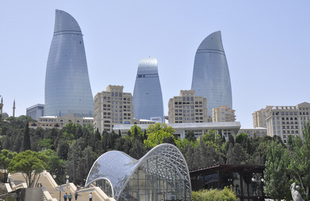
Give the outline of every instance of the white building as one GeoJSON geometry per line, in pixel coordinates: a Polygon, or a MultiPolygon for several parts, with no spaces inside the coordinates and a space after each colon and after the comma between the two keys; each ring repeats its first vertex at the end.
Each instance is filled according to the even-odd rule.
{"type": "Polygon", "coordinates": [[[275,136],[279,136],[285,144],[286,143],[289,135],[298,135],[302,136],[302,132],[304,124],[308,122],[310,118],[310,104],[306,102],[302,102],[296,106],[266,106],[266,117],[267,131],[267,135],[272,137],[275,136]]]}
{"type": "Polygon", "coordinates": [[[261,138],[265,136],[267,136],[267,128],[255,127],[257,128],[240,128],[239,133],[238,131],[238,135],[242,133],[242,132],[247,134],[250,138],[258,137],[262,137],[261,138]]]}
{"type": "MultiPolygon", "coordinates": [[[[205,122],[203,123],[177,123],[167,124],[167,126],[171,126],[176,132],[175,131],[175,136],[181,138],[181,139],[185,138],[185,134],[189,132],[194,132],[194,133],[197,139],[198,138],[204,134],[208,132],[208,130],[217,130],[217,132],[222,134],[227,139],[229,134],[235,137],[235,136],[238,132],[241,126],[240,122],[205,122]]],[[[127,134],[131,127],[131,126],[136,125],[140,127],[142,131],[146,130],[149,125],[147,124],[125,124],[121,125],[115,125],[113,128],[116,134],[120,131],[122,135],[123,136],[127,134]]]]}

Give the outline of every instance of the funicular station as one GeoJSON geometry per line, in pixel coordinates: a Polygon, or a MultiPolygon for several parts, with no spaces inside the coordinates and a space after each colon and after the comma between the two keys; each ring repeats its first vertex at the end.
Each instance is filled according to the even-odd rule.
{"type": "Polygon", "coordinates": [[[122,152],[118,151],[110,151],[100,156],[93,165],[87,177],[85,186],[94,185],[101,188],[108,196],[113,198],[117,201],[159,201],[163,200],[170,201],[174,200],[191,201],[191,183],[187,164],[182,154],[178,148],[170,144],[160,144],[152,149],[145,155],[141,159],[137,160],[122,152]]]}

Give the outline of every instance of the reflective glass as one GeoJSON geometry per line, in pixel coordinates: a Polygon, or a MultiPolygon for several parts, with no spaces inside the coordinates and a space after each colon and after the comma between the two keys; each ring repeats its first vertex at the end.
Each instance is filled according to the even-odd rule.
{"type": "Polygon", "coordinates": [[[104,186],[102,183],[98,182],[103,180],[110,183],[110,186],[103,188],[104,192],[108,191],[107,194],[111,194],[116,200],[122,201],[137,200],[158,201],[162,199],[179,199],[184,201],[191,199],[191,186],[188,168],[185,160],[181,152],[174,146],[170,144],[162,144],[155,147],[139,160],[134,159],[122,152],[116,151],[111,151],[104,154],[98,158],[91,169],[87,178],[85,186],[87,186],[96,181],[98,186],[104,186]]]}
{"type": "Polygon", "coordinates": [[[162,94],[160,82],[158,73],[157,60],[156,58],[148,58],[142,59],[139,63],[138,69],[133,95],[133,104],[134,118],[139,119],[148,119],[148,120],[156,118],[161,122],[164,120],[164,114],[162,94]]]}
{"type": "Polygon", "coordinates": [[[68,114],[72,114],[76,116],[87,117],[92,117],[94,104],[90,85],[86,59],[82,32],[76,20],[72,16],[65,12],[60,10],[56,10],[55,26],[54,33],[50,48],[47,64],[45,83],[45,116],[65,116],[68,114]]]}
{"type": "Polygon", "coordinates": [[[225,54],[222,43],[221,35],[220,31],[211,34],[203,40],[198,49],[195,56],[193,75],[192,81],[192,85],[191,89],[195,91],[196,96],[202,96],[207,98],[207,103],[208,115],[212,117],[212,109],[221,106],[227,106],[232,108],[232,98],[231,85],[229,71],[227,62],[225,54]]]}

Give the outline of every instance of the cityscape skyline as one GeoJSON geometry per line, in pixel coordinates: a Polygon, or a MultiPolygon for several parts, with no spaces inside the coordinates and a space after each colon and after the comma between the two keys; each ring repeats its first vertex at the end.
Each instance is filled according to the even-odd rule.
{"type": "Polygon", "coordinates": [[[310,51],[310,40],[308,36],[310,29],[308,25],[310,21],[308,10],[310,3],[306,1],[301,1],[297,3],[287,1],[263,2],[230,1],[216,2],[198,1],[194,3],[174,1],[141,2],[137,3],[97,2],[90,4],[86,2],[78,1],[74,3],[61,1],[45,2],[36,1],[33,5],[23,1],[15,2],[2,2],[0,23],[3,28],[0,65],[1,67],[0,94],[4,101],[3,111],[12,116],[13,101],[16,101],[16,116],[26,114],[26,108],[39,103],[44,103],[44,77],[53,26],[55,9],[64,10],[74,16],[83,29],[85,48],[92,91],[94,95],[103,90],[110,84],[124,86],[124,90],[133,93],[137,64],[140,59],[150,56],[158,59],[159,73],[163,95],[164,109],[164,115],[168,114],[168,102],[170,98],[179,94],[179,90],[189,90],[191,86],[195,52],[199,44],[205,37],[214,32],[220,30],[222,34],[222,38],[230,72],[233,100],[233,108],[236,112],[236,120],[241,122],[242,127],[252,127],[252,113],[269,105],[296,105],[302,102],[309,102],[310,95],[305,88],[305,84],[308,77],[310,60],[308,55],[310,51]]]}

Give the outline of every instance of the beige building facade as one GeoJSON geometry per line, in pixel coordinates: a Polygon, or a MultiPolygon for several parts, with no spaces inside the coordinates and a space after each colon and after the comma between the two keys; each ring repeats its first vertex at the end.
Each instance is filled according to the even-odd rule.
{"type": "Polygon", "coordinates": [[[94,101],[94,125],[95,129],[99,128],[98,129],[101,134],[104,131],[111,132],[114,125],[119,124],[133,124],[133,112],[132,95],[131,93],[123,92],[123,86],[109,85],[106,90],[96,94],[94,101]]]}
{"type": "Polygon", "coordinates": [[[64,127],[69,123],[79,124],[80,125],[84,127],[88,125],[86,124],[93,124],[93,118],[91,117],[77,117],[73,115],[68,115],[59,117],[55,116],[45,116],[39,117],[37,122],[29,122],[29,128],[34,128],[35,130],[38,126],[39,127],[46,129],[51,128],[56,128],[60,129],[64,127]]]}
{"type": "Polygon", "coordinates": [[[249,136],[248,137],[252,138],[259,137],[263,138],[263,137],[267,136],[267,128],[263,128],[258,127],[254,128],[240,128],[240,129],[237,135],[242,134],[240,133],[245,133],[249,136]]]}
{"type": "Polygon", "coordinates": [[[175,96],[169,100],[168,107],[169,108],[168,115],[168,122],[171,123],[197,123],[208,122],[207,109],[207,99],[201,96],[195,96],[195,90],[181,90],[179,96],[175,96]]]}
{"type": "Polygon", "coordinates": [[[234,122],[236,120],[235,111],[227,106],[221,106],[212,109],[212,122],[234,122]]]}
{"type": "Polygon", "coordinates": [[[310,118],[310,103],[304,102],[294,106],[266,106],[266,117],[267,131],[267,135],[272,137],[275,136],[279,136],[285,144],[287,142],[289,135],[298,135],[302,136],[302,131],[305,124],[309,122],[310,118]]]}
{"type": "Polygon", "coordinates": [[[267,127],[266,122],[266,108],[263,108],[263,109],[256,111],[252,113],[253,119],[253,127],[255,128],[260,127],[265,128],[267,127]]]}

